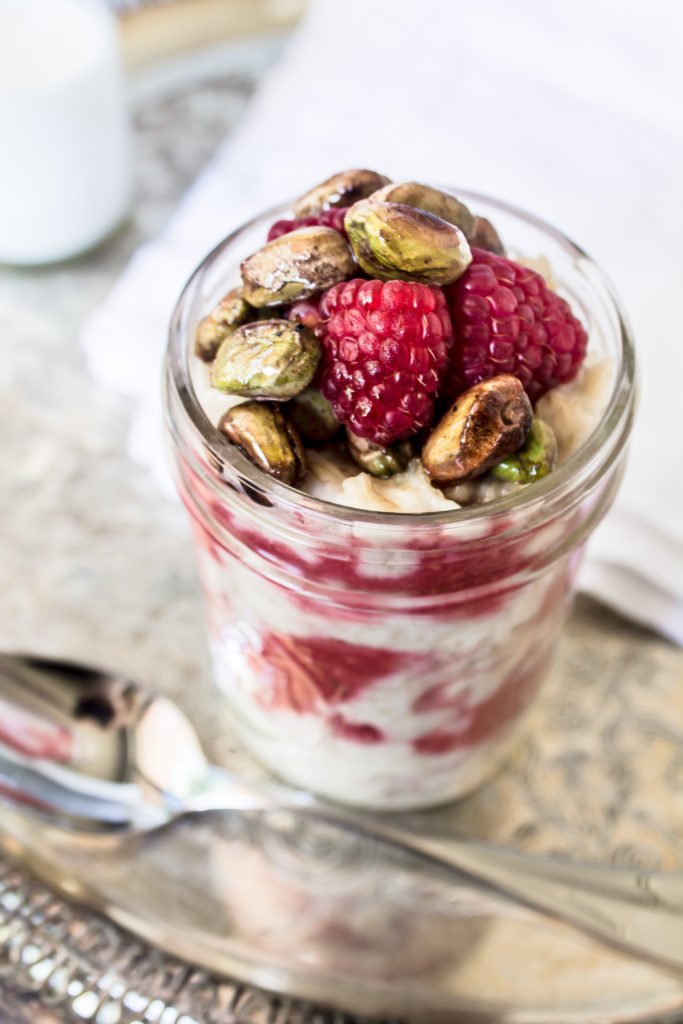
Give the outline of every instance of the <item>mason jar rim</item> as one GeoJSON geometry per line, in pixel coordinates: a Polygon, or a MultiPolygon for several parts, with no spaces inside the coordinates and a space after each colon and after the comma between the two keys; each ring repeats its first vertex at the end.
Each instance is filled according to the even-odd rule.
{"type": "Polygon", "coordinates": [[[182,290],[171,318],[166,363],[166,386],[174,390],[191,430],[207,449],[214,466],[229,467],[247,483],[292,510],[296,509],[341,523],[355,523],[415,530],[492,520],[516,512],[532,514],[542,506],[553,506],[574,478],[581,481],[594,468],[598,477],[607,470],[620,452],[629,430],[634,402],[636,377],[634,345],[630,325],[621,301],[608,277],[582,248],[545,220],[505,201],[472,190],[440,186],[473,206],[480,202],[498,209],[549,236],[577,263],[591,269],[615,315],[620,344],[619,359],[610,396],[599,422],[587,440],[564,464],[540,480],[487,502],[433,512],[401,512],[368,510],[324,500],[270,477],[247,459],[216,427],[207,416],[194,390],[190,372],[188,340],[180,325],[181,316],[197,283],[239,238],[262,222],[278,219],[291,211],[293,201],[280,203],[249,219],[220,241],[198,265],[182,290]],[[622,431],[604,462],[599,457],[621,425],[622,431]]]}

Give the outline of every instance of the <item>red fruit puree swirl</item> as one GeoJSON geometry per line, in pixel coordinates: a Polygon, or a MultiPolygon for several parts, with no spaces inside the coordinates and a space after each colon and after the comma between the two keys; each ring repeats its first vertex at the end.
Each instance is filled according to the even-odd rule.
{"type": "Polygon", "coordinates": [[[503,524],[482,526],[478,545],[441,540],[442,547],[406,536],[406,564],[395,575],[390,551],[373,574],[367,575],[367,556],[378,549],[359,540],[343,560],[337,545],[322,538],[306,545],[267,535],[250,500],[240,509],[219,503],[210,489],[186,464],[184,475],[193,490],[182,494],[193,516],[218,681],[232,718],[247,746],[273,769],[296,783],[317,786],[307,773],[316,772],[324,793],[351,803],[399,807],[451,798],[491,771],[546,674],[580,555],[578,549],[548,565],[548,556],[559,540],[579,530],[590,509],[570,510],[552,524],[513,539],[501,535],[503,524]],[[197,509],[210,509],[211,528],[197,509]],[[344,757],[355,767],[351,772],[341,770],[344,757]],[[388,593],[398,602],[396,609],[387,608],[388,593]],[[383,753],[391,765],[383,770],[383,753]]]}

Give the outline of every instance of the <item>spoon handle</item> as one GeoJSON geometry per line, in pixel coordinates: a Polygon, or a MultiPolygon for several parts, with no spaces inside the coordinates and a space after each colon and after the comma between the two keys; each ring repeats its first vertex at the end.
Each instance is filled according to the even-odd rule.
{"type": "Polygon", "coordinates": [[[307,793],[294,793],[286,788],[253,789],[214,767],[212,785],[192,809],[232,805],[265,812],[285,810],[301,820],[324,822],[424,857],[439,867],[454,869],[485,888],[589,934],[616,949],[647,960],[675,974],[683,974],[683,873],[669,874],[565,862],[482,841],[418,833],[380,816],[349,812],[320,803],[307,793]]]}
{"type": "MultiPolygon", "coordinates": [[[[683,974],[683,876],[567,863],[517,852],[494,844],[451,837],[424,836],[378,819],[350,814],[313,802],[307,806],[305,793],[298,802],[287,797],[284,790],[254,790],[226,777],[218,800],[209,788],[200,800],[188,802],[187,810],[200,811],[220,808],[240,812],[288,811],[296,818],[329,824],[424,857],[441,868],[449,868],[498,893],[594,936],[611,947],[645,959],[672,972],[683,974]]],[[[138,787],[98,782],[94,787],[70,770],[60,771],[56,766],[24,759],[0,743],[0,796],[27,811],[40,814],[55,823],[80,828],[90,825],[145,829],[156,827],[174,816],[174,809],[145,801],[138,787]]]]}
{"type": "Polygon", "coordinates": [[[535,910],[577,927],[617,949],[644,958],[677,974],[683,974],[683,874],[652,873],[638,869],[621,869],[563,862],[545,857],[528,855],[502,846],[480,842],[414,834],[373,820],[371,831],[375,837],[398,843],[442,865],[448,865],[535,910]]]}
{"type": "MultiPolygon", "coordinates": [[[[141,720],[139,710],[163,704],[130,683],[102,677],[99,673],[79,667],[0,655],[0,797],[34,813],[38,812],[63,828],[149,829],[184,811],[219,810],[269,812],[286,810],[304,819],[327,823],[423,856],[515,901],[593,935],[609,945],[683,974],[683,874],[667,874],[566,863],[520,852],[494,844],[458,838],[420,834],[380,816],[373,818],[325,806],[309,795],[284,786],[256,787],[200,760],[199,786],[175,792],[155,783],[140,758],[129,760],[135,746],[127,738],[141,720]],[[100,716],[118,769],[113,781],[82,770],[83,737],[79,714],[88,710],[86,728],[96,728],[91,722],[93,710],[100,716]]],[[[159,749],[154,745],[153,769],[159,749]]]]}

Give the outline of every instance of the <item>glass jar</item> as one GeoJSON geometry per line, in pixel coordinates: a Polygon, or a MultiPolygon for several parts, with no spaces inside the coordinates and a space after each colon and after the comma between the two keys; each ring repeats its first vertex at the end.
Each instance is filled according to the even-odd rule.
{"type": "Polygon", "coordinates": [[[427,807],[461,796],[481,783],[501,762],[543,680],[567,612],[574,578],[586,540],[611,504],[620,481],[634,404],[634,357],[631,337],[617,299],[594,263],[566,237],[539,220],[498,201],[460,190],[456,193],[478,214],[493,220],[512,255],[546,256],[557,285],[589,329],[589,351],[612,361],[612,385],[601,420],[589,439],[564,465],[535,484],[483,505],[425,514],[371,513],[321,501],[271,479],[246,460],[209,422],[193,389],[188,358],[197,322],[239,278],[239,261],[263,245],[270,222],[289,214],[285,206],[273,209],[232,234],[205,259],[185,288],[173,316],[166,370],[167,419],[179,492],[191,516],[206,604],[216,684],[216,715],[226,715],[247,748],[280,777],[336,801],[380,810],[427,807]]]}

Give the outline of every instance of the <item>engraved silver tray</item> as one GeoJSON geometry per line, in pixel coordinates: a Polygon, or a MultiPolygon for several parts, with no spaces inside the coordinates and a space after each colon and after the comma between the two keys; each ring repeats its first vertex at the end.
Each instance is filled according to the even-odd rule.
{"type": "MultiPolygon", "coordinates": [[[[324,828],[293,831],[286,821],[256,818],[246,823],[224,813],[184,818],[152,839],[137,840],[122,852],[101,840],[76,864],[60,851],[59,841],[44,830],[45,856],[31,859],[32,869],[72,896],[94,902],[107,917],[69,905],[23,871],[3,861],[0,870],[0,972],[11,984],[40,994],[41,1003],[95,1024],[141,1021],[284,1023],[353,1020],[344,1010],[423,1021],[639,1021],[683,1017],[683,982],[600,946],[504,900],[484,898],[476,888],[398,856],[389,871],[362,839],[327,835],[324,828]],[[281,965],[294,948],[307,983],[291,979],[281,965]],[[246,976],[260,985],[241,985],[229,976],[246,976]],[[311,1005],[311,999],[337,1007],[326,1012],[311,1005]]],[[[682,653],[583,600],[573,614],[552,675],[519,747],[498,777],[463,802],[412,819],[558,856],[618,864],[638,863],[670,869],[683,866],[683,710],[682,653]]],[[[4,810],[5,851],[19,855],[24,826],[4,810]]],[[[242,771],[258,772],[223,734],[218,745],[225,761],[242,771]]]]}

